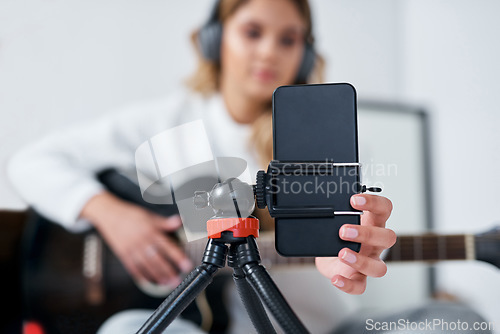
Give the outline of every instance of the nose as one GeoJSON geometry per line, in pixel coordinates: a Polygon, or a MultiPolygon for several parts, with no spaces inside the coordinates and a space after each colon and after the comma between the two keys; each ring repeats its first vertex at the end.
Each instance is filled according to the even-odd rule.
{"type": "Polygon", "coordinates": [[[265,38],[262,38],[259,44],[258,49],[258,54],[260,59],[264,61],[268,61],[271,62],[275,60],[278,55],[279,48],[278,42],[271,36],[269,36],[265,38]]]}

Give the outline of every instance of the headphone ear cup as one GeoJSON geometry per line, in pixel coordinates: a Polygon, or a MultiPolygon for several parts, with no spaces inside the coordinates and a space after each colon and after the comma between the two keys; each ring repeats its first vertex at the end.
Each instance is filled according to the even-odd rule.
{"type": "Polygon", "coordinates": [[[222,25],[218,22],[210,22],[201,28],[198,34],[198,44],[200,48],[202,54],[204,58],[210,61],[218,62],[220,59],[220,53],[222,34],[222,25]]]}
{"type": "Polygon", "coordinates": [[[296,81],[298,83],[304,83],[306,82],[314,67],[316,58],[316,53],[312,44],[306,43],[302,60],[301,65],[297,74],[296,81]]]}

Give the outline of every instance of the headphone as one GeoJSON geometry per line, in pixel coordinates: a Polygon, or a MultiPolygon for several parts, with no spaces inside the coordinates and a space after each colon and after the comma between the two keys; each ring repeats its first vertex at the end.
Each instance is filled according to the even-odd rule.
{"type": "MultiPolygon", "coordinates": [[[[222,37],[222,24],[218,18],[218,11],[220,0],[217,0],[211,11],[208,21],[203,25],[198,34],[198,44],[202,54],[205,59],[216,62],[220,61],[220,53],[222,37]]],[[[306,40],[302,61],[295,81],[301,83],[306,82],[315,64],[316,54],[313,43],[306,40]]]]}

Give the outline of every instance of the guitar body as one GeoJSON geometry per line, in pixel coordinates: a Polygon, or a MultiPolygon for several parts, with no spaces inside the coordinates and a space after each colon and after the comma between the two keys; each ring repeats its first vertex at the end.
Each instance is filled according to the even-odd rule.
{"type": "Polygon", "coordinates": [[[82,272],[84,241],[86,236],[91,232],[79,234],[69,233],[61,227],[38,216],[34,216],[27,227],[28,238],[23,269],[23,284],[26,318],[39,320],[49,332],[58,333],[65,331],[70,332],[72,324],[79,327],[84,325],[83,331],[94,332],[106,318],[118,311],[135,306],[147,308],[155,308],[161,301],[142,294],[136,287],[119,263],[109,253],[108,249],[103,250],[103,261],[114,269],[106,270],[101,280],[102,292],[101,302],[93,303],[89,300],[87,290],[87,282],[82,272]]]}
{"type": "MultiPolygon", "coordinates": [[[[23,237],[22,263],[23,307],[23,319],[37,321],[42,325],[47,333],[94,333],[105,320],[117,312],[128,309],[156,309],[166,297],[147,294],[137,286],[121,263],[94,229],[81,233],[71,233],[59,225],[46,219],[35,212],[31,212],[23,237]],[[99,270],[89,277],[84,261],[89,262],[99,270]],[[89,240],[100,245],[95,249],[88,249],[89,240]]],[[[156,205],[143,202],[137,186],[116,172],[108,171],[100,174],[101,181],[117,196],[143,206],[159,214],[166,215],[175,214],[177,209],[172,205],[156,205]]],[[[223,333],[228,324],[228,316],[223,304],[221,295],[226,281],[232,278],[226,273],[220,272],[205,292],[207,302],[213,317],[212,323],[209,329],[211,333],[223,333]]],[[[194,301],[182,314],[183,317],[201,325],[205,321],[203,312],[194,301]]]]}

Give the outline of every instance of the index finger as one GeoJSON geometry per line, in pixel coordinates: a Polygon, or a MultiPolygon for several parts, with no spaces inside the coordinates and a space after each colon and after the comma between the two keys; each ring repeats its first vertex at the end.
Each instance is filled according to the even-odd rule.
{"type": "Polygon", "coordinates": [[[351,196],[350,202],[353,208],[364,211],[362,219],[362,222],[368,225],[378,226],[381,227],[385,227],[385,223],[390,216],[393,208],[392,202],[387,198],[382,196],[366,194],[359,194],[351,196]]]}
{"type": "Polygon", "coordinates": [[[170,259],[173,263],[181,272],[188,273],[193,269],[193,264],[182,248],[174,241],[168,236],[164,235],[156,240],[155,244],[161,251],[164,255],[170,259]]]}

